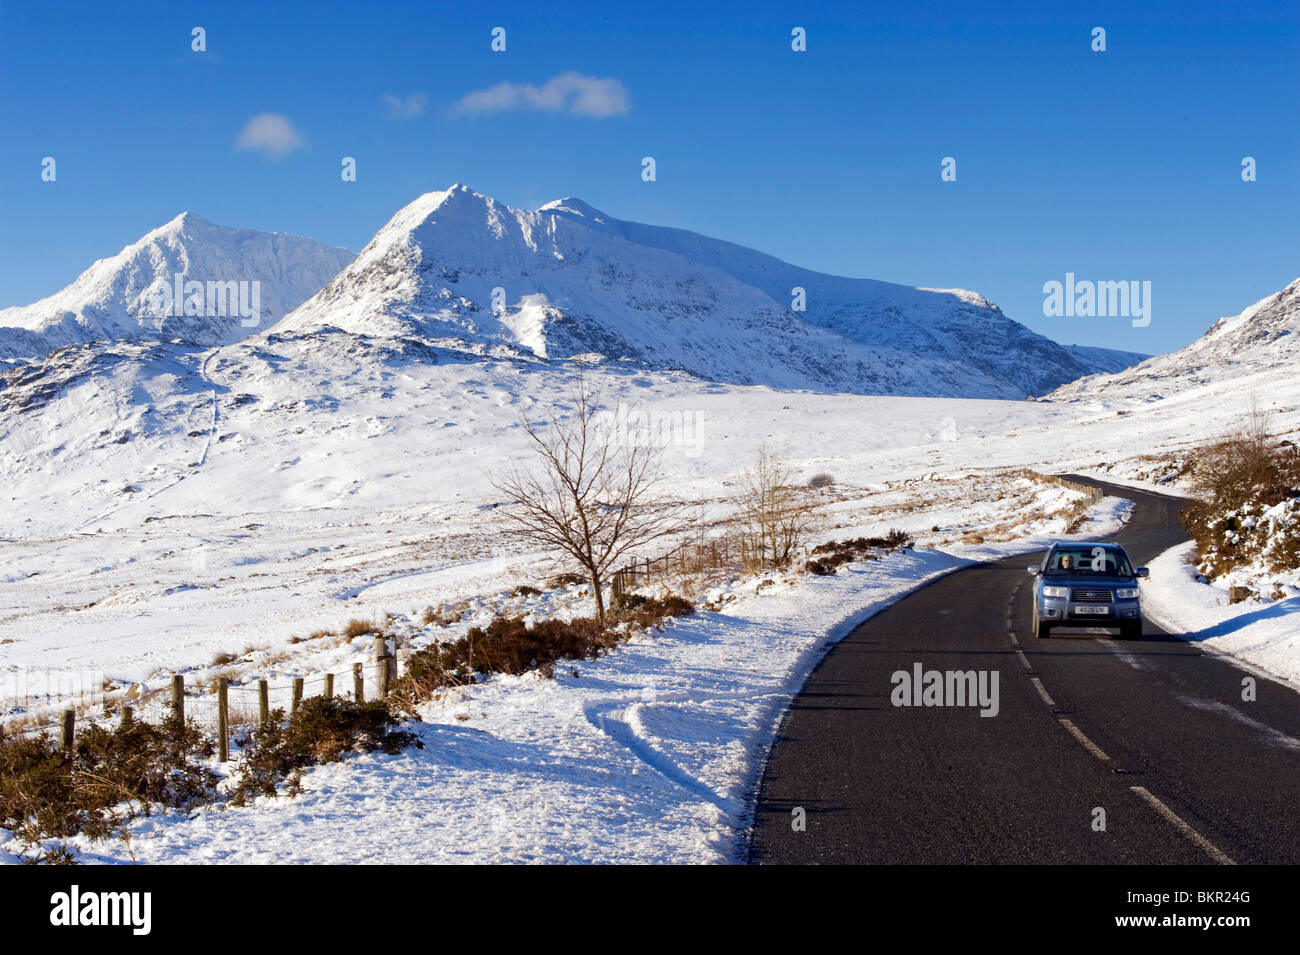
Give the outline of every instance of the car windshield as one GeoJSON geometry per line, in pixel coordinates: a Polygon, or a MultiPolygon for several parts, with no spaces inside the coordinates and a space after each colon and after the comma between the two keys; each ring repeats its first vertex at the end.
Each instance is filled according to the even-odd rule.
{"type": "Polygon", "coordinates": [[[1125,554],[1121,551],[1107,547],[1093,546],[1095,547],[1059,548],[1053,552],[1046,569],[1046,574],[1067,575],[1088,575],[1126,577],[1132,577],[1132,568],[1125,554]]]}

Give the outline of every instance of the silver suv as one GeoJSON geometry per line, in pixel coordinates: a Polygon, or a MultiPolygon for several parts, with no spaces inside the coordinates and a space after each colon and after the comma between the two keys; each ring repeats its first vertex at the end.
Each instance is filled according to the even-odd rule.
{"type": "Polygon", "coordinates": [[[1056,542],[1048,549],[1040,565],[1027,567],[1029,572],[1037,577],[1034,594],[1033,627],[1038,639],[1050,638],[1053,626],[1118,628],[1124,639],[1140,639],[1142,634],[1142,616],[1139,593],[1139,579],[1150,576],[1146,567],[1133,568],[1123,547],[1114,543],[1078,542],[1056,542]]]}

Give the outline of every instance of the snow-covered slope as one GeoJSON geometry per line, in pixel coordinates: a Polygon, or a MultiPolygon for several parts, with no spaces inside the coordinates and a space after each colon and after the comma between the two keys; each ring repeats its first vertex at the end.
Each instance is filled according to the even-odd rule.
{"type": "Polygon", "coordinates": [[[1088,365],[1098,374],[1115,373],[1131,367],[1149,358],[1146,354],[1123,351],[1094,346],[1068,345],[1064,347],[1082,363],[1088,365]]]}
{"type": "Polygon", "coordinates": [[[1300,360],[1300,278],[1284,289],[1257,302],[1237,315],[1218,319],[1203,336],[1181,350],[1148,359],[1116,374],[1092,376],[1064,385],[1049,396],[1052,400],[1109,399],[1137,399],[1154,400],[1207,388],[1220,394],[1225,386],[1236,386],[1237,391],[1258,393],[1261,398],[1267,397],[1281,381],[1292,379],[1300,360]]]}
{"type": "MultiPolygon", "coordinates": [[[[99,260],[59,293],[26,306],[0,309],[0,356],[38,357],[64,345],[103,341],[179,340],[205,346],[228,344],[268,327],[326,283],[354,258],[349,251],[297,236],[218,226],[187,211],[111,257],[99,260]],[[185,314],[183,295],[175,314],[160,311],[160,294],[171,294],[179,275],[182,282],[257,283],[257,314],[246,318],[225,307],[226,314],[185,314]]],[[[246,302],[253,305],[252,285],[246,288],[246,302]]],[[[203,307],[192,311],[209,312],[205,296],[203,307]]]]}
{"type": "Polygon", "coordinates": [[[460,185],[418,197],[381,229],[351,265],[277,326],[279,332],[310,332],[330,325],[358,335],[417,338],[437,346],[551,358],[594,352],[727,382],[858,393],[1019,398],[1141,356],[1072,351],[1019,325],[975,292],[918,288],[814,273],[737,245],[684,231],[615,220],[574,198],[559,200],[532,212],[513,209],[460,185]],[[792,309],[796,288],[804,291],[806,310],[792,309]]]}

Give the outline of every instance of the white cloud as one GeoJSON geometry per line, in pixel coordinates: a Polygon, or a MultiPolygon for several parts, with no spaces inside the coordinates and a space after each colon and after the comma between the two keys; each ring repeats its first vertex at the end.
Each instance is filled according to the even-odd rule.
{"type": "Polygon", "coordinates": [[[388,109],[389,113],[389,118],[395,120],[417,116],[424,113],[428,97],[422,93],[414,93],[403,98],[386,92],[381,99],[388,109]]]}
{"type": "Polygon", "coordinates": [[[586,76],[574,71],[567,71],[553,77],[541,86],[503,82],[488,88],[470,92],[460,99],[454,108],[457,112],[474,114],[521,110],[556,112],[599,118],[623,115],[630,110],[630,94],[619,79],[586,76]]]}
{"type": "Polygon", "coordinates": [[[287,154],[295,149],[305,147],[306,143],[285,116],[278,114],[265,113],[254,117],[244,127],[236,141],[236,148],[240,149],[258,151],[269,157],[279,157],[287,154]]]}

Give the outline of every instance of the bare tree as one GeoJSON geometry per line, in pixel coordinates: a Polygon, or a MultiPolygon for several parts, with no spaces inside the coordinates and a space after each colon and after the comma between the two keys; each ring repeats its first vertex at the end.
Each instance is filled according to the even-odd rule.
{"type": "Polygon", "coordinates": [[[507,522],[536,543],[559,552],[579,565],[592,583],[599,625],[606,624],[602,583],[642,547],[684,528],[683,507],[657,498],[661,447],[618,432],[617,421],[599,411],[599,397],[581,371],[570,394],[573,407],[567,416],[553,406],[545,425],[522,421],[537,457],[538,467],[524,472],[517,468],[491,482],[507,503],[502,512],[507,522]]]}
{"type": "Polygon", "coordinates": [[[741,529],[745,563],[756,569],[787,566],[808,534],[817,524],[816,502],[807,499],[800,488],[795,485],[793,471],[784,461],[773,455],[764,446],[760,448],[756,465],[742,476],[738,519],[741,529]]]}

